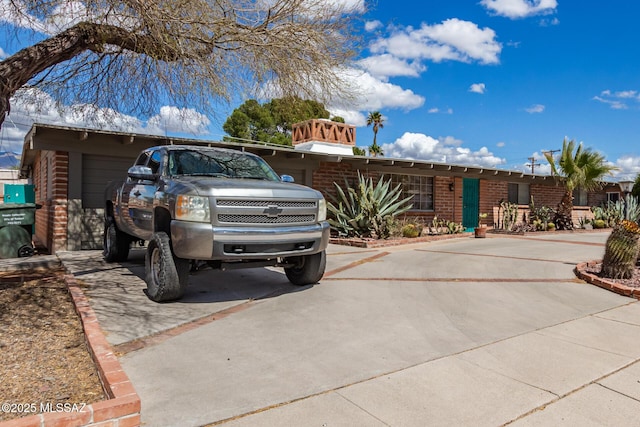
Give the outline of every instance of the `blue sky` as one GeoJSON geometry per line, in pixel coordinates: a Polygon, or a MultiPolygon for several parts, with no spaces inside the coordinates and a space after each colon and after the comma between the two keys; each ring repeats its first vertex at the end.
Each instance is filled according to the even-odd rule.
{"type": "MultiPolygon", "coordinates": [[[[402,61],[386,70],[386,81],[422,97],[425,101],[418,107],[394,108],[383,105],[379,108],[386,118],[385,127],[379,132],[378,141],[385,144],[385,154],[406,157],[426,157],[440,151],[449,161],[465,163],[465,159],[488,166],[494,161],[496,167],[530,171],[528,157],[534,156],[541,165],[536,171],[549,171],[541,151],[560,149],[564,138],[574,139],[604,154],[608,160],[623,168],[623,173],[635,176],[640,170],[640,58],[639,54],[640,34],[636,29],[640,6],[637,2],[543,1],[427,1],[417,11],[410,1],[397,0],[393,2],[382,1],[365,17],[370,21],[378,21],[377,34],[371,33],[369,47],[362,55],[374,64],[381,64],[381,53],[402,61]],[[409,64],[415,71],[414,75],[400,76],[402,66],[409,64]],[[460,148],[461,155],[445,148],[460,148]]],[[[365,145],[373,139],[371,128],[358,128],[358,145],[365,145]]]]}
{"type": "MultiPolygon", "coordinates": [[[[640,33],[636,28],[640,7],[637,2],[612,0],[607,3],[571,0],[427,0],[420,2],[405,0],[366,2],[359,0],[331,0],[361,6],[362,19],[353,22],[365,37],[365,45],[355,64],[350,64],[344,71],[359,89],[356,102],[349,105],[338,99],[326,104],[329,110],[357,126],[357,145],[365,147],[371,144],[374,133],[365,124],[367,112],[379,110],[386,120],[377,137],[387,156],[529,171],[529,157],[536,157],[536,172],[549,173],[541,151],[560,149],[564,138],[574,139],[599,152],[621,169],[616,178],[635,177],[640,171],[640,33]]],[[[187,112],[191,120],[177,119],[177,108],[167,105],[151,118],[119,117],[116,128],[138,132],[177,134],[219,140],[224,134],[221,121],[206,117],[194,109],[187,112]]],[[[28,102],[14,102],[11,119],[6,121],[1,134],[3,148],[15,148],[29,123],[35,120],[78,126],[83,126],[83,116],[45,108],[57,102],[40,93],[44,107],[36,113],[28,102]]],[[[0,36],[0,58],[17,49],[0,36]]],[[[223,120],[242,100],[218,114],[223,120]]]]}

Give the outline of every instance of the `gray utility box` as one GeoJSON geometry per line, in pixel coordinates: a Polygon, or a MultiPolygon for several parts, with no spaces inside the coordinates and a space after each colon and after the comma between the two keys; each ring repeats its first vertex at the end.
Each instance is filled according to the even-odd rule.
{"type": "Polygon", "coordinates": [[[35,212],[37,207],[35,203],[5,203],[0,205],[0,259],[20,257],[28,257],[34,255],[34,250],[32,242],[32,232],[35,221],[35,212]]]}

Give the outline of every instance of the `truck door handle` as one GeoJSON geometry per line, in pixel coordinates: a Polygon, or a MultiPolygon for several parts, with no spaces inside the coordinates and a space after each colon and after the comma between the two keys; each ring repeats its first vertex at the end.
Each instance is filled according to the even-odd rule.
{"type": "Polygon", "coordinates": [[[137,191],[132,194],[136,197],[139,197],[141,194],[141,192],[137,191]]]}

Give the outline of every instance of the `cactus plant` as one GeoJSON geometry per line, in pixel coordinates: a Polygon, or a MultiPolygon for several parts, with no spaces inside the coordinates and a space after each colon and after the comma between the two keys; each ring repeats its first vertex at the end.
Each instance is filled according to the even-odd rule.
{"type": "Polygon", "coordinates": [[[624,220],[614,227],[614,228],[606,243],[605,255],[604,255],[601,274],[605,277],[616,279],[627,279],[632,277],[638,257],[640,247],[638,243],[640,236],[640,227],[635,222],[624,220]]]}
{"type": "Polygon", "coordinates": [[[511,230],[516,223],[518,218],[518,205],[514,203],[511,203],[507,201],[502,201],[500,204],[500,208],[503,212],[502,217],[502,229],[507,230],[511,230]]]}
{"type": "Polygon", "coordinates": [[[414,238],[419,236],[421,231],[421,230],[416,224],[410,223],[402,227],[401,231],[403,237],[414,238]]]}

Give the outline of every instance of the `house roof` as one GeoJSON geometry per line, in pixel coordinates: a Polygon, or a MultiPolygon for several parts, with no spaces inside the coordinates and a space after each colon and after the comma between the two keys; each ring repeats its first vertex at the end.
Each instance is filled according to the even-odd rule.
{"type": "Polygon", "coordinates": [[[85,153],[135,157],[144,148],[159,145],[200,145],[231,148],[253,153],[265,157],[277,157],[289,159],[309,159],[326,162],[348,163],[357,168],[370,167],[389,169],[389,173],[405,173],[432,174],[442,176],[456,176],[526,182],[545,182],[552,185],[555,181],[552,176],[546,175],[530,174],[518,171],[443,163],[410,159],[348,155],[298,150],[292,147],[262,143],[244,143],[221,141],[214,141],[131,133],[85,128],[79,128],[35,123],[25,137],[20,165],[21,175],[26,176],[34,161],[36,153],[43,150],[79,152],[85,153]]]}

